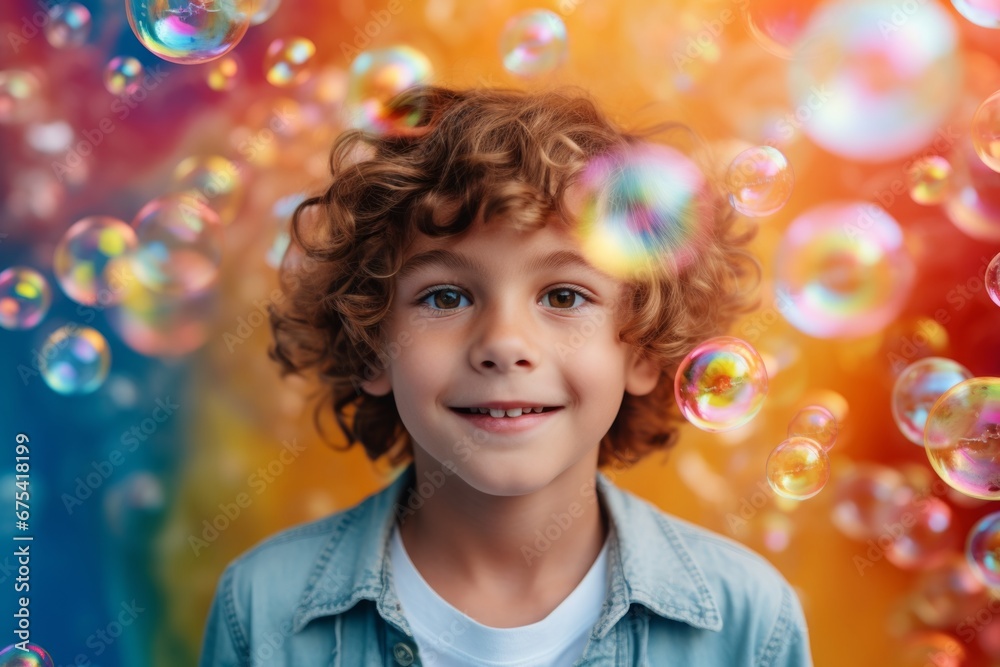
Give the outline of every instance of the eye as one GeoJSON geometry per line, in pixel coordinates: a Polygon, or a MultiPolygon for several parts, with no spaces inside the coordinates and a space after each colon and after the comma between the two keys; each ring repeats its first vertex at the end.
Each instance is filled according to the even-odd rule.
{"type": "Polygon", "coordinates": [[[464,296],[461,292],[453,288],[442,288],[431,291],[425,294],[419,299],[419,303],[426,305],[428,300],[435,304],[431,309],[434,310],[452,310],[461,300],[464,296]]]}
{"type": "MultiPolygon", "coordinates": [[[[461,290],[453,287],[440,287],[425,292],[416,298],[416,303],[432,311],[447,311],[456,310],[461,307],[461,300],[467,298],[461,290]]],[[[548,305],[554,309],[570,311],[579,310],[593,300],[580,289],[562,286],[553,288],[543,295],[543,302],[548,296],[548,305]],[[580,302],[576,302],[579,296],[580,302]]]]}
{"type": "Polygon", "coordinates": [[[551,305],[560,304],[555,307],[561,309],[571,310],[581,306],[574,306],[576,297],[580,297],[583,302],[589,301],[585,295],[577,290],[566,287],[561,287],[548,291],[545,296],[558,295],[557,299],[548,299],[551,305]]]}

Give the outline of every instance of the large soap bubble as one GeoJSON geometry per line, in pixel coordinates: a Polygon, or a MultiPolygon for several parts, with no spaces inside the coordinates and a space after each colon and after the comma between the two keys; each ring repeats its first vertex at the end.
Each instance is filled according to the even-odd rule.
{"type": "Polygon", "coordinates": [[[129,23],[138,40],[152,53],[167,61],[183,64],[203,63],[219,57],[233,49],[242,39],[250,24],[250,18],[256,13],[258,0],[126,0],[126,11],[129,23]]]}
{"type": "Polygon", "coordinates": [[[749,343],[735,337],[721,336],[702,342],[683,359],[675,377],[675,398],[684,416],[699,429],[712,432],[733,430],[751,421],[761,409],[767,393],[768,381],[764,363],[758,353],[749,343]]]}
{"type": "Polygon", "coordinates": [[[917,361],[908,366],[900,375],[895,382],[892,394],[891,405],[894,421],[904,436],[915,444],[924,445],[924,427],[929,413],[933,405],[942,394],[959,383],[973,377],[972,373],[959,363],[942,357],[928,357],[917,361]]]}

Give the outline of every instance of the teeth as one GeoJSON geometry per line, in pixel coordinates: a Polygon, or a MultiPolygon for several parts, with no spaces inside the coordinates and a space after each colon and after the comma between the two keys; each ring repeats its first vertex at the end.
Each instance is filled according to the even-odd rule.
{"type": "Polygon", "coordinates": [[[524,407],[526,408],[516,408],[504,410],[498,409],[476,408],[469,408],[470,411],[482,414],[488,414],[494,418],[511,417],[518,417],[526,413],[539,413],[543,412],[543,407],[530,408],[524,407]]]}

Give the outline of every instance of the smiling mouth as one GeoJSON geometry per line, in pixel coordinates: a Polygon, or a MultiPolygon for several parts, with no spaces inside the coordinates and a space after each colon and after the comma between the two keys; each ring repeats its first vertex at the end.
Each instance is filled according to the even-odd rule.
{"type": "MultiPolygon", "coordinates": [[[[490,415],[492,410],[485,408],[450,408],[456,412],[462,414],[490,415]]],[[[552,407],[534,408],[527,411],[522,411],[522,415],[546,413],[562,409],[561,405],[552,407]]],[[[500,414],[495,418],[515,418],[507,415],[505,411],[495,410],[500,414]]]]}

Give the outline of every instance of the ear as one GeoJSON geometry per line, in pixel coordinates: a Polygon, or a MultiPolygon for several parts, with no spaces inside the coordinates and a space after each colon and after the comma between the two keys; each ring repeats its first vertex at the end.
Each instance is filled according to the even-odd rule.
{"type": "Polygon", "coordinates": [[[373,396],[384,396],[392,390],[391,381],[387,369],[382,369],[377,376],[372,379],[366,380],[361,382],[362,389],[367,393],[373,396]]]}
{"type": "Polygon", "coordinates": [[[626,371],[625,392],[635,396],[640,396],[650,394],[660,381],[661,370],[660,366],[638,349],[633,347],[630,353],[630,357],[626,371]]]}

